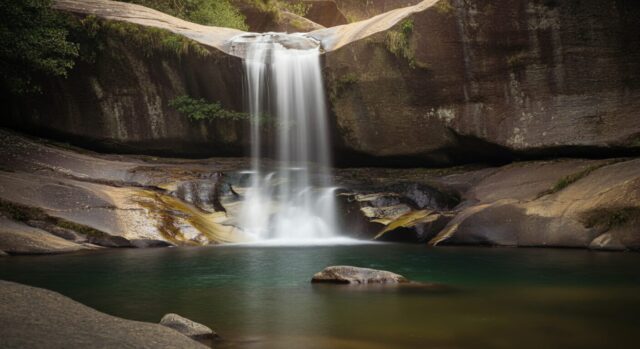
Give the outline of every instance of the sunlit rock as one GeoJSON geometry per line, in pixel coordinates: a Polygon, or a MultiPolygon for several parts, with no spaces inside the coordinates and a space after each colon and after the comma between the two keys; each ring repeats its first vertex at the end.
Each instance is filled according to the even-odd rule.
{"type": "Polygon", "coordinates": [[[377,270],[373,269],[348,266],[331,266],[315,274],[312,279],[312,283],[326,283],[349,284],[391,284],[406,283],[410,281],[405,277],[388,271],[377,270]]]}
{"type": "Polygon", "coordinates": [[[218,336],[213,330],[206,326],[195,322],[176,314],[170,313],[163,316],[160,322],[160,325],[170,328],[184,335],[193,339],[204,340],[217,338],[218,336]]]}

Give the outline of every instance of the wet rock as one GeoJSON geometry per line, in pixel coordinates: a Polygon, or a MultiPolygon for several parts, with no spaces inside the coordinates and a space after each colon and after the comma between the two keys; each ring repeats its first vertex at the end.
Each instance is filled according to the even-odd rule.
{"type": "Polygon", "coordinates": [[[615,160],[565,160],[523,163],[504,166],[478,183],[464,194],[464,201],[453,220],[429,243],[434,244],[464,244],[475,245],[480,244],[506,246],[592,248],[599,249],[636,249],[640,244],[640,189],[640,159],[619,159],[615,160]]]}
{"type": "Polygon", "coordinates": [[[135,239],[129,241],[132,246],[138,248],[161,248],[175,246],[165,241],[149,239],[135,239]]]}
{"type": "Polygon", "coordinates": [[[434,212],[426,210],[409,212],[388,223],[386,227],[374,238],[375,240],[391,242],[409,242],[418,243],[428,241],[437,235],[454,217],[453,213],[434,212]]]}
{"type": "Polygon", "coordinates": [[[134,245],[127,239],[123,237],[119,236],[114,236],[106,234],[100,234],[96,235],[87,237],[87,242],[96,245],[104,247],[113,248],[125,248],[134,247],[134,245]]]}
{"type": "Polygon", "coordinates": [[[627,246],[624,245],[614,234],[610,233],[606,233],[601,235],[596,238],[589,244],[589,248],[595,250],[620,251],[627,250],[627,246]]]}
{"type": "Polygon", "coordinates": [[[172,313],[170,313],[163,316],[160,322],[160,325],[170,328],[184,335],[193,339],[203,340],[219,338],[218,336],[213,330],[206,326],[195,322],[188,319],[172,313]]]}
{"type": "Polygon", "coordinates": [[[5,130],[0,131],[0,212],[64,239],[107,247],[132,247],[128,240],[163,240],[176,245],[208,244],[224,241],[237,241],[235,232],[227,223],[224,204],[237,201],[228,184],[221,182],[221,174],[246,167],[245,159],[217,159],[197,160],[163,159],[134,156],[96,154],[79,149],[57,146],[46,140],[31,138],[5,130]]]}
{"type": "Polygon", "coordinates": [[[312,279],[312,283],[325,283],[348,284],[389,284],[406,283],[410,281],[402,276],[391,272],[366,268],[362,268],[350,266],[331,266],[315,274],[312,279]]]}
{"type": "Polygon", "coordinates": [[[85,249],[82,245],[77,244],[58,237],[40,229],[34,228],[19,222],[0,217],[0,250],[4,251],[11,254],[52,254],[73,252],[85,249]]]}
{"type": "Polygon", "coordinates": [[[104,314],[74,301],[57,293],[43,289],[26,286],[11,282],[0,281],[0,324],[0,340],[3,348],[86,348],[98,346],[102,348],[195,348],[206,349],[207,347],[163,326],[156,324],[127,320],[104,314]]]}
{"type": "Polygon", "coordinates": [[[8,256],[9,255],[5,252],[1,250],[0,251],[0,257],[8,256]]]}
{"type": "Polygon", "coordinates": [[[53,235],[57,236],[66,240],[71,241],[78,243],[82,243],[87,242],[87,238],[81,234],[78,233],[70,229],[63,228],[55,225],[51,223],[45,221],[35,220],[30,220],[26,222],[29,226],[44,230],[48,232],[53,235]]]}

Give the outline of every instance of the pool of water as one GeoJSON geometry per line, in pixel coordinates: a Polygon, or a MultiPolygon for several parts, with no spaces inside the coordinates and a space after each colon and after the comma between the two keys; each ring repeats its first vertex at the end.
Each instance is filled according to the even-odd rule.
{"type": "Polygon", "coordinates": [[[210,326],[224,338],[216,347],[233,348],[581,348],[610,348],[631,347],[637,342],[640,316],[640,254],[592,252],[577,250],[485,248],[430,248],[415,245],[370,244],[331,246],[239,246],[137,250],[129,249],[54,256],[0,258],[0,278],[54,290],[106,313],[135,320],[157,322],[165,313],[174,312],[210,326]],[[394,271],[417,281],[442,283],[453,287],[449,292],[434,292],[418,289],[391,288],[368,290],[361,287],[313,285],[308,282],[314,273],[330,265],[353,265],[394,271]]]}

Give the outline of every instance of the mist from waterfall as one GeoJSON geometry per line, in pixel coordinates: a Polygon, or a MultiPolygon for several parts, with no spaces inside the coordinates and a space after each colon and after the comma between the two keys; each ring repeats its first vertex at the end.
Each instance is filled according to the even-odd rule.
{"type": "Polygon", "coordinates": [[[253,36],[246,44],[244,62],[246,77],[245,86],[246,100],[251,118],[251,145],[252,167],[250,188],[246,191],[239,224],[247,233],[259,240],[298,241],[302,242],[325,239],[337,236],[334,189],[332,185],[326,100],[321,69],[319,45],[308,38],[294,34],[267,33],[253,36]],[[274,159],[268,162],[265,158],[274,159]]]}

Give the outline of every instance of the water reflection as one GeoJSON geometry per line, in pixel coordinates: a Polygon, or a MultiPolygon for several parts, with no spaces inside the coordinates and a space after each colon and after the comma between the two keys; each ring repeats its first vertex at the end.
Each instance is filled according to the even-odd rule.
{"type": "Polygon", "coordinates": [[[378,245],[284,247],[252,246],[109,251],[63,256],[13,257],[0,260],[0,278],[53,289],[107,313],[132,319],[156,322],[166,313],[175,312],[214,328],[226,340],[216,346],[239,348],[410,348],[431,347],[454,348],[582,348],[621,347],[635,340],[640,299],[640,256],[636,254],[592,253],[584,251],[509,249],[428,249],[424,246],[378,245]],[[417,281],[442,283],[453,287],[437,292],[430,288],[392,287],[361,288],[310,284],[310,276],[327,266],[339,264],[388,269],[417,281]]]}

